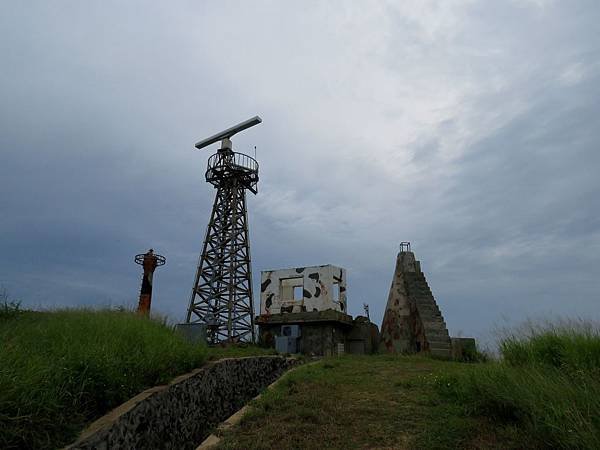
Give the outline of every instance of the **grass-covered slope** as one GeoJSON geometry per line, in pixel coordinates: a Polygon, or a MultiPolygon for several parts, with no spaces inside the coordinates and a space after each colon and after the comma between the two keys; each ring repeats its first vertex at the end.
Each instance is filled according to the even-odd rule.
{"type": "Polygon", "coordinates": [[[479,366],[474,366],[464,373],[448,375],[438,380],[437,389],[443,397],[463,407],[466,414],[473,416],[484,415],[503,424],[512,424],[519,429],[541,448],[590,449],[600,448],[600,333],[589,326],[559,326],[532,330],[526,335],[511,336],[503,340],[500,347],[502,358],[500,362],[479,366]]]}
{"type": "Polygon", "coordinates": [[[0,315],[0,448],[57,448],[72,441],[86,424],[148,387],[163,383],[202,364],[206,356],[206,348],[188,344],[164,324],[127,312],[79,310],[68,310],[49,312],[16,312],[5,308],[0,315]]]}
{"type": "Polygon", "coordinates": [[[226,358],[240,358],[258,356],[276,355],[278,353],[272,348],[266,348],[253,344],[240,343],[240,344],[210,347],[207,350],[208,359],[215,360],[226,358]]]}
{"type": "Polygon", "coordinates": [[[532,330],[527,334],[514,335],[501,341],[501,356],[500,360],[472,364],[449,362],[418,357],[384,355],[332,358],[304,366],[285,376],[281,383],[256,401],[240,425],[225,433],[220,449],[266,449],[327,448],[488,449],[600,449],[600,335],[590,327],[563,326],[532,330]]]}
{"type": "Polygon", "coordinates": [[[377,355],[369,356],[348,355],[342,357],[328,358],[315,363],[302,366],[286,375],[278,384],[255,401],[239,425],[226,432],[219,449],[335,449],[394,448],[402,449],[523,448],[524,441],[509,427],[497,427],[484,417],[474,417],[463,414],[460,406],[444,400],[431,384],[443,373],[462,372],[469,365],[462,363],[455,363],[414,356],[377,355]]]}

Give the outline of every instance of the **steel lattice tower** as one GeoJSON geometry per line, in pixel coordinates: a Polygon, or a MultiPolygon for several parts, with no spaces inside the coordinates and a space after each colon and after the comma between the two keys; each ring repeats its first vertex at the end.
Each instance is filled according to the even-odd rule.
{"type": "Polygon", "coordinates": [[[206,324],[209,343],[248,341],[254,342],[255,334],[250,250],[248,232],[248,219],[246,199],[246,189],[257,194],[258,172],[258,164],[256,160],[245,154],[233,152],[230,138],[236,133],[261,122],[261,118],[257,116],[196,144],[198,150],[221,140],[221,149],[209,158],[206,174],[206,181],[212,184],[217,190],[202,250],[200,255],[187,313],[187,322],[206,324]]]}

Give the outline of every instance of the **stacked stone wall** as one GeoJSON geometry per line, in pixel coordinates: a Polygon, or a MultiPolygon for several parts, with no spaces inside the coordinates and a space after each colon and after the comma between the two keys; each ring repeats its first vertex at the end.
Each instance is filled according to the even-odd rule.
{"type": "Polygon", "coordinates": [[[169,385],[152,388],[143,392],[92,424],[69,449],[173,449],[195,449],[212,430],[217,425],[239,409],[279,377],[289,368],[298,363],[296,359],[273,356],[264,356],[221,360],[210,363],[203,367],[173,380],[169,385]]]}

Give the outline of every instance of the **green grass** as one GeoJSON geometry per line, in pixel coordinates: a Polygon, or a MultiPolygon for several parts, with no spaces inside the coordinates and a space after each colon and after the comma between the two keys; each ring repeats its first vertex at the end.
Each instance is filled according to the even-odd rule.
{"type": "Polygon", "coordinates": [[[512,335],[504,339],[500,345],[502,361],[474,367],[460,374],[447,374],[434,383],[440,395],[463,408],[465,414],[473,416],[484,415],[503,424],[512,424],[520,429],[540,448],[591,449],[600,448],[600,335],[590,327],[550,326],[540,329],[531,329],[526,335],[512,335]]]}
{"type": "Polygon", "coordinates": [[[276,353],[275,349],[269,348],[265,348],[255,345],[242,343],[242,344],[218,346],[208,348],[208,357],[212,360],[224,358],[234,358],[254,356],[275,355],[276,353]]]}
{"type": "Polygon", "coordinates": [[[87,424],[148,387],[163,383],[202,364],[208,354],[205,347],[188,344],[163,323],[145,318],[129,312],[78,310],[67,310],[48,312],[19,311],[7,307],[0,310],[0,449],[25,448],[43,449],[60,447],[71,442],[87,424]]]}
{"type": "Polygon", "coordinates": [[[224,433],[220,447],[225,449],[364,448],[449,449],[547,449],[600,449],[600,335],[594,327],[570,324],[537,327],[505,337],[500,344],[501,359],[480,363],[455,363],[417,357],[397,357],[389,355],[356,356],[328,359],[301,368],[285,376],[279,384],[256,401],[238,426],[224,433]]]}
{"type": "Polygon", "coordinates": [[[519,334],[512,334],[506,337],[501,341],[500,348],[504,361],[511,366],[528,366],[533,365],[552,366],[564,372],[574,373],[578,371],[595,372],[600,370],[600,332],[590,324],[582,323],[570,323],[565,325],[556,325],[548,324],[540,328],[533,326],[519,334]]]}
{"type": "MultiPolygon", "coordinates": [[[[224,433],[221,449],[374,448],[441,449],[600,448],[600,335],[594,327],[569,325],[530,328],[527,332],[509,335],[500,342],[501,360],[468,364],[411,356],[378,355],[329,358],[305,365],[284,376],[279,384],[255,401],[239,425],[224,433]]],[[[188,344],[164,324],[126,312],[75,310],[47,312],[20,311],[18,305],[6,303],[0,310],[0,448],[56,448],[71,442],[85,425],[146,388],[161,383],[202,364],[206,359],[272,354],[272,350],[251,346],[216,347],[211,349],[188,344]]]]}
{"type": "Polygon", "coordinates": [[[224,433],[220,449],[309,449],[334,448],[338,449],[373,448],[451,449],[460,448],[495,448],[499,449],[520,448],[529,441],[510,425],[497,426],[486,418],[466,415],[459,404],[445,400],[432,385],[441,373],[462,373],[468,365],[418,357],[382,355],[372,356],[349,356],[326,359],[313,364],[307,364],[285,375],[278,384],[255,401],[238,426],[224,433]]]}

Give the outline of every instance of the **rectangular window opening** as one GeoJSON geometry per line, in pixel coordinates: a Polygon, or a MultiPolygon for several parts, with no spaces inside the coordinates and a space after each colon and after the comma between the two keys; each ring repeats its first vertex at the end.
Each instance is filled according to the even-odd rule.
{"type": "Polygon", "coordinates": [[[296,300],[302,300],[303,298],[303,286],[295,286],[293,289],[293,299],[296,300]]]}
{"type": "Polygon", "coordinates": [[[293,278],[280,279],[280,297],[282,301],[299,301],[303,300],[303,283],[304,281],[302,277],[293,278]]]}
{"type": "Polygon", "coordinates": [[[339,283],[334,283],[333,285],[332,294],[332,298],[334,302],[339,302],[340,298],[340,287],[339,283]]]}

